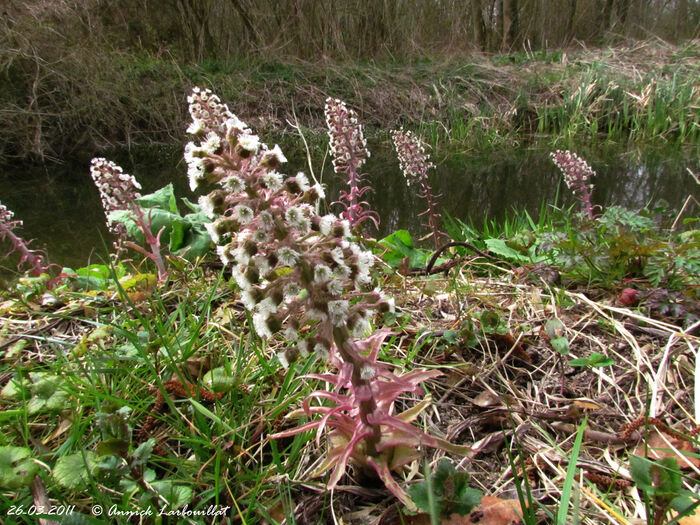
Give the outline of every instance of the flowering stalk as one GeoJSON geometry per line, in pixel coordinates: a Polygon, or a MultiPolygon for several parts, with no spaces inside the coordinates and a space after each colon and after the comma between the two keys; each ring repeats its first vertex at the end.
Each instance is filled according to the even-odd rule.
{"type": "Polygon", "coordinates": [[[581,203],[590,220],[594,218],[594,207],[591,200],[591,194],[593,187],[589,182],[591,177],[595,175],[595,171],[589,166],[587,162],[576,154],[569,151],[564,151],[558,150],[549,154],[553,161],[562,172],[567,186],[581,203]]]}
{"type": "Polygon", "coordinates": [[[18,270],[25,262],[31,267],[31,273],[35,276],[39,276],[48,269],[44,254],[37,250],[30,249],[29,245],[31,241],[27,242],[14,232],[15,229],[22,226],[23,221],[14,219],[14,213],[0,202],[0,239],[5,239],[10,241],[12,247],[5,257],[16,251],[20,252],[20,259],[17,266],[18,270]]]}
{"type": "Polygon", "coordinates": [[[321,419],[273,437],[281,437],[314,428],[321,432],[327,425],[347,441],[342,449],[334,448],[329,453],[326,470],[335,465],[328,487],[333,488],[344,472],[350,458],[374,468],[390,490],[408,504],[409,500],[390,475],[391,458],[398,447],[419,445],[442,446],[442,442],[392,415],[393,402],[400,393],[407,391],[417,392],[419,382],[438,374],[434,372],[415,372],[400,379],[376,361],[379,347],[387,333],[381,332],[367,338],[373,313],[391,311],[394,302],[368,288],[373,255],[352,241],[349,220],[330,215],[318,216],[315,205],[325,195],[320,185],[311,186],[303,172],[286,178],[275,170],[286,160],[279,147],[269,148],[210,91],[195,88],[188,100],[193,121],[189,130],[197,139],[186,146],[185,153],[191,187],[206,183],[216,183],[221,187],[198,199],[201,207],[213,220],[207,228],[225,265],[230,265],[232,274],[242,292],[242,303],[251,312],[255,330],[263,339],[279,334],[288,342],[288,349],[278,356],[283,364],[313,352],[334,364],[340,371],[338,375],[313,376],[330,381],[336,388],[334,392],[315,392],[305,403],[305,413],[322,415],[321,419]],[[311,407],[313,399],[328,399],[336,403],[335,407],[311,407]],[[302,333],[312,334],[304,339],[302,333]]]}
{"type": "Polygon", "coordinates": [[[359,171],[371,154],[366,147],[366,140],[363,135],[362,127],[359,123],[355,111],[348,108],[342,100],[329,98],[325,102],[325,114],[330,142],[330,151],[335,172],[345,176],[349,191],[341,191],[338,203],[342,205],[344,209],[341,213],[342,218],[348,220],[352,228],[366,220],[371,220],[378,229],[379,217],[376,212],[365,208],[369,207],[369,203],[361,199],[364,194],[372,188],[368,185],[361,186],[364,182],[364,175],[359,171]]]}
{"type": "Polygon", "coordinates": [[[114,163],[103,158],[93,158],[91,162],[91,175],[100,193],[103,207],[107,220],[108,229],[119,238],[115,244],[118,252],[125,246],[131,248],[153,261],[156,266],[159,280],[164,280],[167,276],[167,271],[160,250],[160,238],[165,226],[154,236],[151,230],[151,221],[136,201],[140,196],[137,190],[142,188],[133,176],[123,172],[122,168],[114,163]],[[111,213],[127,210],[142,233],[150,251],[135,243],[126,240],[128,233],[126,227],[123,223],[111,220],[111,213]]]}
{"type": "Polygon", "coordinates": [[[428,170],[436,166],[430,161],[430,156],[425,151],[425,146],[421,140],[410,131],[393,130],[391,134],[401,169],[408,185],[417,184],[419,189],[418,196],[426,201],[427,207],[419,216],[427,216],[427,226],[430,230],[434,241],[436,250],[440,248],[440,237],[446,235],[439,230],[441,215],[437,208],[437,199],[441,195],[434,195],[428,180],[428,170]]]}

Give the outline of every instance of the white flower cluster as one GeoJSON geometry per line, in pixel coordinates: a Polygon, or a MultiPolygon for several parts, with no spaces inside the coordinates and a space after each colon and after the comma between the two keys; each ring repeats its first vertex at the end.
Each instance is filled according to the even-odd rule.
{"type": "Polygon", "coordinates": [[[436,166],[430,160],[430,156],[425,151],[425,147],[422,141],[410,131],[398,130],[393,130],[391,133],[401,170],[409,186],[413,178],[419,181],[427,179],[427,173],[429,169],[436,166]]]}
{"type": "Polygon", "coordinates": [[[584,186],[590,191],[593,186],[587,184],[592,176],[596,173],[589,164],[575,153],[568,151],[557,150],[557,151],[549,154],[555,164],[562,172],[568,188],[575,192],[580,191],[584,186]]]}
{"type": "MultiPolygon", "coordinates": [[[[189,144],[185,154],[190,170],[190,182],[194,188],[204,181],[217,183],[220,188],[199,199],[202,209],[215,220],[206,226],[222,261],[231,267],[232,276],[241,290],[241,301],[251,313],[256,332],[265,339],[279,333],[296,346],[295,352],[302,354],[313,351],[326,357],[331,347],[334,328],[346,326],[350,333],[364,335],[369,328],[369,320],[374,311],[388,310],[391,305],[377,291],[367,290],[374,257],[351,240],[349,222],[332,215],[318,216],[315,210],[316,202],[326,196],[318,183],[312,186],[303,172],[286,178],[275,170],[286,159],[278,145],[270,149],[208,91],[196,90],[190,99],[193,126],[202,142],[189,144]],[[201,110],[207,102],[211,113],[213,100],[217,105],[222,124],[205,120],[201,110]],[[316,327],[311,338],[300,338],[300,330],[306,327],[316,327]],[[227,121],[236,121],[235,129],[228,126],[227,121]],[[219,141],[209,135],[217,132],[219,141]]],[[[361,129],[355,139],[359,145],[364,146],[361,129]]]]}
{"type": "Polygon", "coordinates": [[[348,107],[343,100],[330,98],[326,99],[325,110],[325,115],[330,143],[330,150],[334,168],[337,173],[344,173],[350,162],[357,171],[371,155],[367,149],[367,143],[364,137],[362,127],[358,120],[356,112],[348,107]]]}
{"type": "Polygon", "coordinates": [[[124,233],[120,224],[114,224],[109,219],[110,214],[115,211],[129,209],[140,196],[137,190],[141,189],[141,186],[132,175],[127,174],[116,164],[103,158],[93,158],[91,162],[91,175],[100,193],[102,203],[110,230],[120,236],[124,233]]]}
{"type": "Polygon", "coordinates": [[[11,222],[11,227],[21,226],[23,221],[17,220],[13,220],[14,213],[1,203],[0,204],[0,223],[9,225],[11,222]]]}

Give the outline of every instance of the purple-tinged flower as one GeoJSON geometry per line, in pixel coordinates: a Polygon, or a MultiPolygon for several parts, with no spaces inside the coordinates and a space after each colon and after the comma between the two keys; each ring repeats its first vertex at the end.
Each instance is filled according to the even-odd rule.
{"type": "Polygon", "coordinates": [[[594,186],[589,183],[591,177],[595,175],[595,171],[589,166],[587,162],[576,154],[569,151],[564,151],[558,150],[549,154],[555,164],[562,171],[567,186],[581,203],[584,210],[590,219],[594,219],[594,207],[591,200],[592,191],[594,186]]]}
{"type": "Polygon", "coordinates": [[[371,154],[367,149],[362,127],[354,110],[348,108],[344,102],[338,99],[327,98],[325,108],[325,114],[330,142],[330,150],[335,173],[345,175],[349,191],[341,191],[338,203],[342,205],[344,209],[341,213],[341,217],[348,220],[352,228],[366,220],[371,220],[378,229],[379,217],[375,211],[369,210],[369,203],[361,200],[364,194],[372,188],[368,185],[361,186],[364,182],[364,175],[359,171],[371,154]]]}
{"type": "Polygon", "coordinates": [[[17,266],[18,270],[25,263],[30,267],[32,275],[38,276],[47,271],[49,267],[46,262],[45,254],[38,250],[34,250],[29,248],[30,241],[25,241],[23,238],[16,234],[14,230],[22,226],[23,222],[14,218],[14,213],[0,202],[0,239],[8,240],[12,246],[9,252],[5,254],[5,257],[16,251],[20,253],[20,259],[17,266]]]}
{"type": "Polygon", "coordinates": [[[428,170],[436,166],[430,161],[430,155],[425,152],[425,144],[410,131],[394,130],[391,133],[394,145],[402,172],[409,186],[413,184],[419,187],[418,196],[426,201],[427,209],[418,215],[427,215],[427,226],[430,230],[437,250],[440,245],[440,236],[448,237],[439,230],[440,213],[437,209],[437,199],[441,195],[434,195],[428,180],[428,170]]]}

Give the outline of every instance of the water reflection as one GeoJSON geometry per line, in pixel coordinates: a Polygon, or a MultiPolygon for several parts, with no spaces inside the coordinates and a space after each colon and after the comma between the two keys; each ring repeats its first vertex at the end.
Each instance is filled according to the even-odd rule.
{"type": "MultiPolygon", "coordinates": [[[[106,230],[98,193],[89,175],[89,158],[80,162],[48,167],[8,169],[0,178],[0,199],[24,221],[23,236],[35,239],[34,246],[47,248],[52,261],[74,267],[102,260],[111,241],[106,230]]],[[[486,218],[499,220],[516,210],[524,209],[536,216],[543,202],[568,206],[574,202],[546,149],[522,149],[474,155],[433,156],[437,167],[431,175],[431,182],[445,211],[454,217],[480,224],[486,218]]],[[[662,199],[678,210],[689,194],[698,195],[698,186],[686,172],[686,167],[700,173],[697,148],[683,151],[633,151],[577,150],[596,170],[594,198],[596,203],[603,205],[617,204],[637,209],[662,199]]],[[[370,143],[372,156],[364,168],[375,191],[367,197],[382,219],[378,235],[383,236],[399,228],[409,229],[417,237],[427,233],[420,225],[424,204],[406,184],[400,171],[389,142],[370,143]]],[[[127,171],[135,174],[147,193],[173,181],[178,196],[195,199],[187,185],[184,166],[179,151],[129,155],[125,151],[111,157],[127,171]]],[[[316,174],[328,187],[328,202],[332,202],[343,185],[332,172],[330,162],[316,174]]],[[[306,167],[300,163],[287,166],[287,174],[306,167]]],[[[314,160],[316,166],[322,165],[321,158],[314,160]]]]}

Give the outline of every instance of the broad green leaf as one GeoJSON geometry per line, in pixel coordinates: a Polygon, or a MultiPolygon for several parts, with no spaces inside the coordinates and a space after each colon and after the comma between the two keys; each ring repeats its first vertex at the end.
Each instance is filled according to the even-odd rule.
{"type": "Polygon", "coordinates": [[[204,384],[210,389],[215,392],[225,392],[230,391],[234,388],[235,382],[233,377],[222,367],[218,367],[209,371],[204,375],[203,380],[204,384]]]}
{"type": "Polygon", "coordinates": [[[550,339],[554,339],[559,337],[563,337],[565,333],[565,325],[558,319],[550,319],[545,325],[545,330],[550,339]]]}
{"type": "Polygon", "coordinates": [[[499,256],[519,262],[531,262],[530,257],[523,254],[507,245],[504,239],[491,238],[484,241],[489,251],[499,256]]]}
{"type": "Polygon", "coordinates": [[[150,457],[152,453],[153,449],[155,445],[155,439],[150,438],[135,449],[132,456],[132,467],[136,467],[141,466],[146,464],[150,457]]]}
{"type": "Polygon", "coordinates": [[[177,213],[177,204],[172,183],[171,183],[150,194],[142,196],[134,201],[143,208],[158,208],[162,210],[177,213]]]}
{"type": "Polygon", "coordinates": [[[671,457],[667,457],[657,460],[654,466],[657,484],[656,493],[670,496],[678,494],[681,488],[682,481],[680,468],[675,458],[671,457]]]}
{"type": "Polygon", "coordinates": [[[463,516],[467,515],[482,502],[483,494],[480,490],[467,486],[459,493],[458,493],[453,506],[453,511],[463,516]]]}
{"type": "Polygon", "coordinates": [[[478,490],[468,486],[469,478],[467,472],[458,472],[450,461],[443,458],[438,464],[433,475],[426,473],[425,481],[412,485],[407,492],[417,507],[425,512],[446,517],[454,513],[465,515],[469,514],[481,501],[483,494],[478,490]]]}
{"type": "Polygon", "coordinates": [[[151,273],[138,273],[138,274],[127,276],[120,280],[120,284],[125,291],[135,287],[150,288],[154,286],[157,282],[157,278],[155,274],[151,273]]]}
{"type": "Polygon", "coordinates": [[[102,441],[97,445],[96,450],[97,454],[101,456],[110,455],[116,455],[121,457],[125,457],[128,454],[129,444],[126,440],[118,438],[111,438],[102,441]]]}
{"type": "Polygon", "coordinates": [[[183,257],[188,260],[193,260],[204,255],[210,251],[212,242],[210,237],[204,226],[204,222],[209,222],[203,214],[190,214],[184,218],[190,223],[190,227],[186,231],[181,244],[181,248],[174,253],[183,257]],[[199,215],[202,215],[206,219],[202,222],[195,222],[195,218],[199,215]]]}
{"type": "Polygon", "coordinates": [[[79,490],[86,487],[91,475],[95,470],[98,462],[97,455],[90,450],[85,452],[79,452],[61,457],[57,460],[53,470],[53,476],[57,483],[66,488],[74,490],[79,490]]]}
{"type": "Polygon", "coordinates": [[[31,381],[27,378],[17,377],[13,377],[3,388],[0,392],[0,398],[11,400],[18,400],[22,398],[24,394],[30,390],[31,386],[31,381]]]}
{"type": "Polygon", "coordinates": [[[398,230],[379,241],[380,245],[390,250],[382,255],[384,259],[390,265],[395,267],[400,265],[404,258],[408,258],[410,267],[416,268],[425,266],[430,254],[422,250],[415,248],[410,233],[406,230],[398,230]]]}
{"type": "Polygon", "coordinates": [[[57,376],[46,375],[35,381],[31,388],[32,396],[27,405],[27,410],[30,415],[45,411],[61,410],[67,407],[69,395],[64,389],[64,380],[57,376]]]}
{"type": "Polygon", "coordinates": [[[553,348],[559,353],[566,356],[569,352],[569,340],[565,337],[556,337],[558,338],[551,339],[550,342],[553,348]]]}
{"type": "Polygon", "coordinates": [[[32,461],[30,449],[24,447],[8,446],[0,447],[0,488],[14,490],[30,484],[39,470],[39,465],[32,461]]]}
{"type": "Polygon", "coordinates": [[[431,494],[427,483],[425,481],[413,484],[408,488],[407,492],[417,507],[424,512],[430,512],[431,508],[431,494]]]}
{"type": "Polygon", "coordinates": [[[152,482],[151,487],[157,492],[159,496],[164,498],[168,503],[168,510],[175,510],[191,502],[193,496],[193,492],[192,488],[183,485],[179,485],[170,480],[166,480],[162,481],[152,482]]]}

